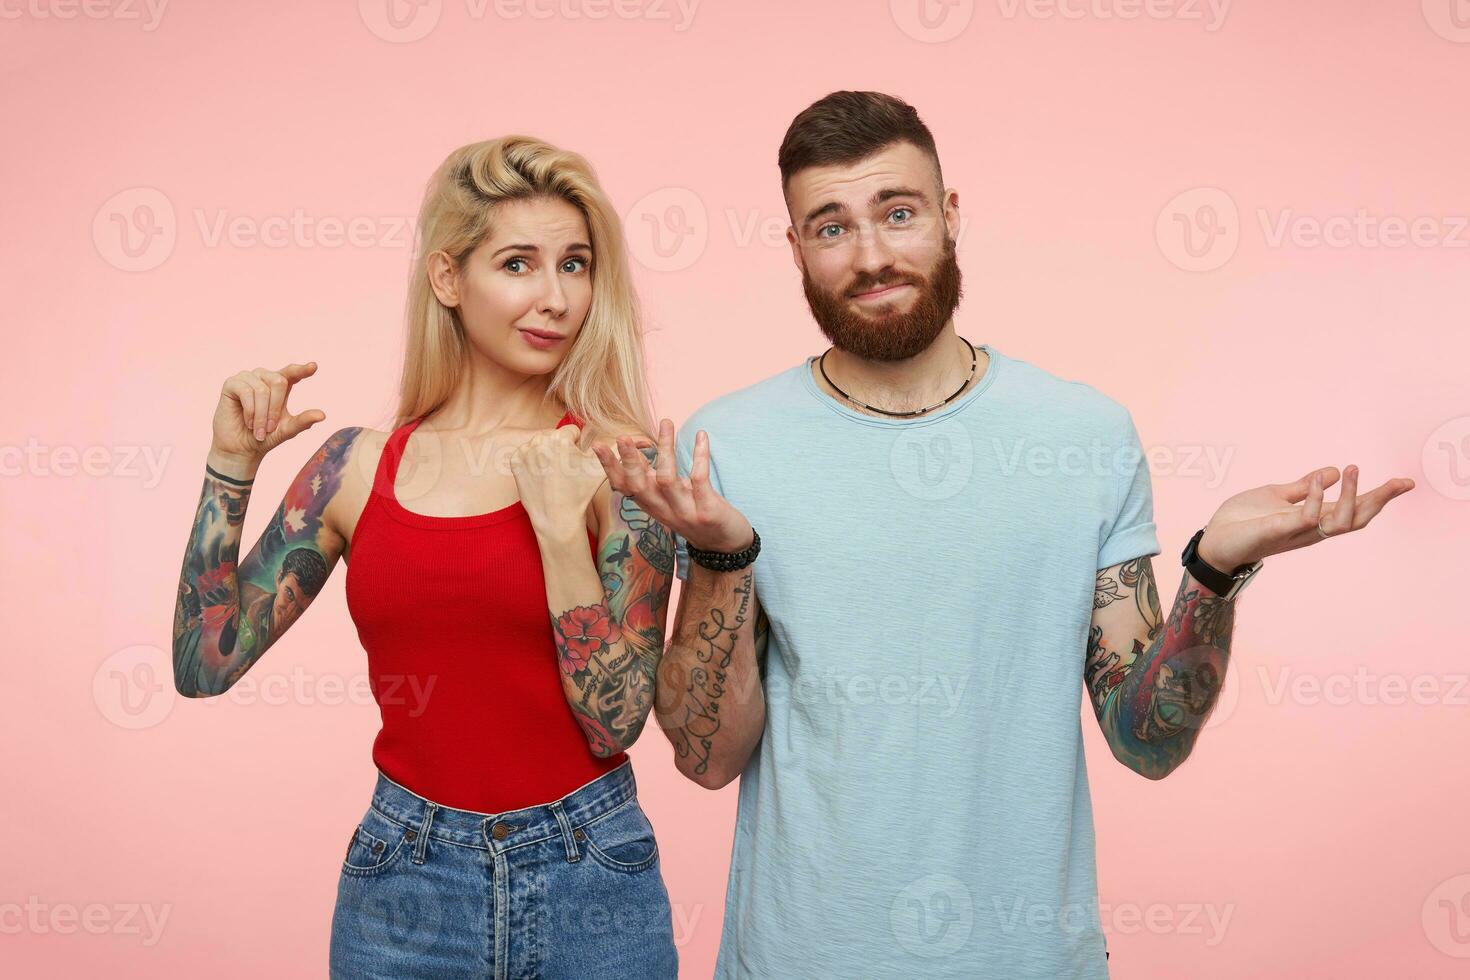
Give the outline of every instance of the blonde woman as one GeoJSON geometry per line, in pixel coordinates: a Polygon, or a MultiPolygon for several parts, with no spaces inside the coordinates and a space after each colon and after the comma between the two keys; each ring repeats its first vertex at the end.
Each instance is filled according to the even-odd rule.
{"type": "Polygon", "coordinates": [[[372,752],[379,774],[369,809],[348,837],[332,928],[330,973],[335,977],[676,977],[671,915],[652,827],[639,804],[627,749],[648,719],[666,619],[675,548],[668,532],[610,486],[591,445],[610,446],[622,435],[652,453],[638,316],[618,220],[585,159],[537,140],[512,136],[456,149],[433,175],[421,210],[397,416],[391,433],[348,427],[332,434],[298,474],[262,536],[242,561],[237,556],[252,479],[268,452],[326,418],[319,410],[293,412],[286,404],[293,387],[316,372],[315,362],[241,372],[225,380],[216,409],[206,475],[180,578],[173,642],[176,687],[187,697],[219,695],[239,679],[308,607],[339,560],[347,559],[346,600],[363,646],[383,723],[372,752]]]}

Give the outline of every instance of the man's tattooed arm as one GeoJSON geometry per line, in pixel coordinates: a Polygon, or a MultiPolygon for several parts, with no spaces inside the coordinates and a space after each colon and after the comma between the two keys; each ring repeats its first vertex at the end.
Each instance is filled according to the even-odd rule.
{"type": "Polygon", "coordinates": [[[1185,573],[1166,623],[1163,619],[1150,558],[1145,556],[1099,571],[1094,596],[1094,612],[1086,650],[1085,682],[1096,716],[1116,759],[1150,779],[1164,778],[1188,756],[1219,695],[1227,667],[1234,614],[1234,601],[1223,600],[1185,573]]]}
{"type": "Polygon", "coordinates": [[[206,474],[180,573],[173,629],[173,665],[176,690],[187,697],[203,697],[223,693],[249,669],[301,614],[320,591],[342,551],[342,539],[323,525],[323,512],[340,485],[343,469],[360,428],[336,431],[308,461],[295,478],[263,534],[243,561],[237,560],[252,481],[206,474]]]}
{"type": "Polygon", "coordinates": [[[544,553],[552,628],[565,696],[595,755],[609,757],[631,746],[640,735],[653,704],[655,680],[662,651],[674,563],[674,543],[669,531],[646,515],[634,500],[611,488],[596,563],[600,587],[592,582],[593,571],[586,560],[586,540],[570,549],[581,556],[544,553]]]}
{"type": "Polygon", "coordinates": [[[681,593],[672,640],[659,671],[657,711],[661,725],[675,750],[676,765],[683,774],[706,788],[720,789],[742,773],[761,736],[765,725],[764,672],[770,626],[754,592],[754,565],[732,572],[711,571],[691,561],[681,593]]]}

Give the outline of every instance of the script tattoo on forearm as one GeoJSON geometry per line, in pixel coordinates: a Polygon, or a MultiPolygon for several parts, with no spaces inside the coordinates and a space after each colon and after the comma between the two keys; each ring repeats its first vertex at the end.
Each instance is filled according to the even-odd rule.
{"type": "Polygon", "coordinates": [[[615,491],[617,520],[623,533],[610,536],[599,554],[598,563],[605,601],[581,606],[552,615],[553,632],[560,668],[576,693],[568,701],[595,755],[607,758],[633,743],[640,734],[652,706],[674,560],[674,543],[667,529],[647,516],[632,500],[615,491]]]}
{"type": "Polygon", "coordinates": [[[353,439],[360,429],[339,430],[317,451],[294,480],[261,537],[242,563],[237,560],[251,487],[206,474],[179,577],[173,628],[173,663],[177,690],[191,698],[221,693],[234,684],[305,610],[324,585],[337,555],[327,555],[320,539],[323,512],[339,485],[353,439]]]}
{"type": "Polygon", "coordinates": [[[1225,677],[1233,628],[1234,603],[1213,594],[1184,574],[1166,623],[1159,625],[1157,588],[1148,562],[1137,568],[1130,561],[1116,581],[1099,575],[1094,608],[1116,601],[1135,600],[1148,625],[1147,646],[1142,639],[1133,639],[1127,653],[1109,648],[1109,641],[1096,627],[1090,633],[1087,652],[1086,683],[1103,728],[1115,753],[1139,772],[1156,777],[1174,770],[1187,756],[1218,699],[1225,677]]]}
{"type": "MultiPolygon", "coordinates": [[[[690,637],[676,637],[676,641],[688,647],[694,663],[688,665],[671,658],[660,678],[660,689],[670,691],[675,707],[669,733],[677,757],[694,759],[693,774],[701,775],[707,772],[717,736],[722,724],[721,711],[731,691],[735,689],[737,697],[748,695],[731,682],[731,664],[741,630],[749,620],[753,597],[753,569],[747,569],[726,586],[729,595],[722,594],[723,601],[712,604],[706,618],[696,623],[690,637]]],[[[769,623],[763,609],[757,605],[753,630],[755,650],[760,676],[764,675],[769,623]]]]}

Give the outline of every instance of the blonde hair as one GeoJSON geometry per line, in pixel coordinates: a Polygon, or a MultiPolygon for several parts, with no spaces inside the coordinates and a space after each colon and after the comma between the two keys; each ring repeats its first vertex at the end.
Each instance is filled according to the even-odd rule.
{"type": "Polygon", "coordinates": [[[466,342],[457,311],[442,305],[429,284],[428,257],[441,249],[459,266],[489,236],[497,205],[510,201],[556,196],[580,210],[588,227],[592,252],[592,297],[587,316],[570,350],[548,382],[547,399],[559,399],[583,424],[583,432],[606,433],[634,428],[648,436],[653,429],[646,382],[639,311],[630,276],[620,220],[584,157],[531,137],[512,135],[459,147],[448,156],[429,181],[417,222],[415,255],[407,305],[407,338],[394,428],[435,410],[449,399],[461,381],[467,360],[466,342]]]}

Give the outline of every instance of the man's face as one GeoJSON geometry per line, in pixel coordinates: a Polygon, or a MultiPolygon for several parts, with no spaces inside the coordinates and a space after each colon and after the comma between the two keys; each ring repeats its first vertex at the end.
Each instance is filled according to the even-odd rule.
{"type": "Polygon", "coordinates": [[[932,162],[917,146],[904,142],[892,145],[853,165],[809,167],[794,174],[787,187],[787,200],[793,223],[787,234],[813,316],[833,345],[860,358],[885,361],[904,360],[926,350],[953,315],[961,294],[961,281],[953,247],[958,228],[957,194],[940,190],[932,162]]]}
{"type": "Polygon", "coordinates": [[[276,630],[283,629],[291,624],[301,613],[307,600],[302,591],[298,580],[294,572],[277,574],[277,588],[272,605],[272,623],[276,630]]]}

